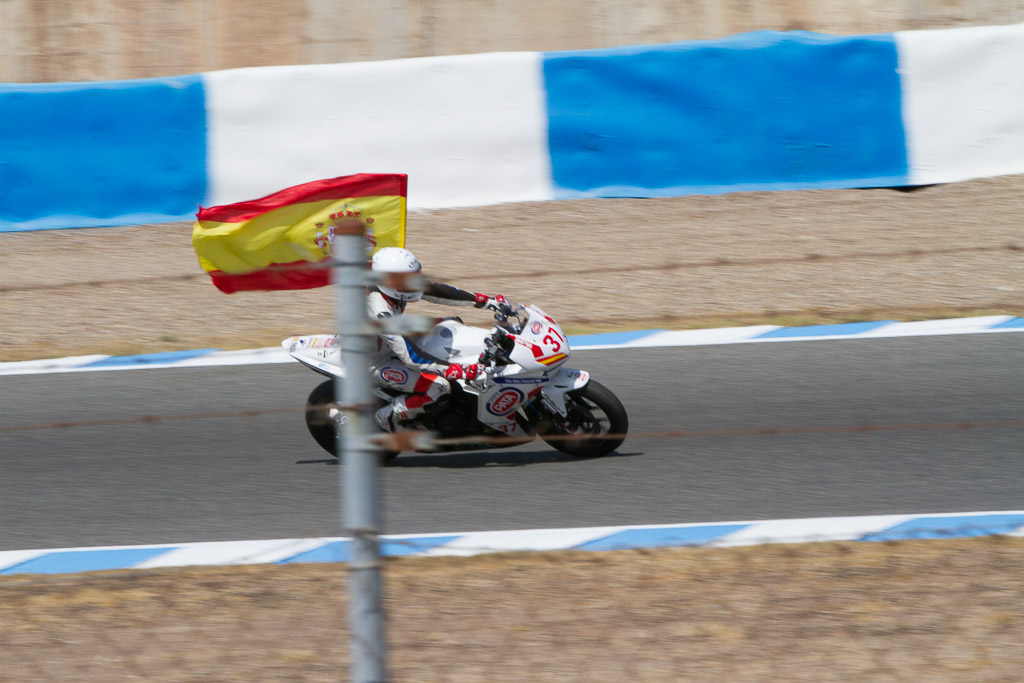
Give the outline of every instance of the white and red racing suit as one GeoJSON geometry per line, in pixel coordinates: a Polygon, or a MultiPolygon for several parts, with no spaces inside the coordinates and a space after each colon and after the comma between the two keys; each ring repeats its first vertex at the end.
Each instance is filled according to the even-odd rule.
{"type": "MultiPolygon", "coordinates": [[[[399,390],[405,394],[392,402],[392,413],[395,419],[402,421],[410,419],[423,412],[425,407],[450,393],[452,387],[444,375],[451,365],[446,359],[437,358],[422,350],[413,340],[401,335],[383,333],[378,336],[377,349],[370,362],[372,376],[379,385],[399,390]]],[[[424,288],[423,299],[429,302],[447,305],[485,307],[496,300],[505,301],[499,294],[495,299],[482,294],[469,292],[444,283],[430,283],[424,288]]],[[[383,319],[402,315],[407,303],[390,298],[374,286],[368,290],[367,304],[370,318],[383,319]]]]}

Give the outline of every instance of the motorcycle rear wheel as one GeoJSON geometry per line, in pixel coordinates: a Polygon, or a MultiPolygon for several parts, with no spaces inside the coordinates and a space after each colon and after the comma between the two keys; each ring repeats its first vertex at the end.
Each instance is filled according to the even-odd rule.
{"type": "Polygon", "coordinates": [[[600,457],[612,453],[624,442],[628,427],[628,417],[624,407],[612,391],[598,382],[592,380],[583,387],[566,395],[567,418],[553,415],[542,409],[542,414],[534,422],[536,431],[549,445],[562,452],[575,457],[600,457]]]}
{"type": "MultiPolygon", "coordinates": [[[[305,417],[307,428],[316,443],[333,456],[338,457],[337,439],[338,435],[338,420],[343,417],[334,405],[335,401],[335,388],[334,379],[323,382],[312,391],[307,399],[305,417]]],[[[381,451],[383,462],[387,463],[398,457],[399,453],[392,451],[381,451]]]]}

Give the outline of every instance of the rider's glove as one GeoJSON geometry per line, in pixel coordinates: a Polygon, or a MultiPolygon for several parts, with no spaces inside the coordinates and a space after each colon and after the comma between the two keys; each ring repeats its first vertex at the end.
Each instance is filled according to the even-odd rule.
{"type": "Polygon", "coordinates": [[[476,300],[474,306],[477,308],[486,308],[493,311],[497,311],[500,304],[506,303],[506,300],[504,296],[500,294],[490,297],[484,294],[478,293],[474,294],[476,300]]]}
{"type": "Polygon", "coordinates": [[[449,365],[444,371],[445,378],[450,380],[463,379],[470,381],[478,377],[481,373],[481,367],[478,363],[468,364],[469,365],[453,364],[449,365]]]}

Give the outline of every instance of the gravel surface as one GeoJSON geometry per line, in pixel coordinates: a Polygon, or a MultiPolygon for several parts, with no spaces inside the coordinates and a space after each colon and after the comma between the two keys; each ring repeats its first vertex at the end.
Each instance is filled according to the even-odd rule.
{"type": "MultiPolygon", "coordinates": [[[[571,329],[713,326],[771,320],[865,319],[921,317],[1024,310],[1024,229],[1024,176],[1010,176],[902,192],[889,189],[750,193],[658,199],[606,199],[514,204],[410,214],[408,243],[434,275],[472,290],[504,293],[512,299],[537,303],[571,329]]],[[[206,347],[239,348],[270,344],[286,336],[330,330],[333,322],[330,290],[221,294],[202,276],[190,244],[191,224],[0,234],[4,265],[0,275],[0,361],[89,353],[120,353],[206,347]],[[83,281],[152,278],[156,281],[82,285],[83,281]]]]}
{"type": "MultiPolygon", "coordinates": [[[[400,681],[1019,681],[1024,664],[1024,580],[1019,568],[1024,556],[1024,540],[994,537],[982,539],[760,546],[728,549],[676,549],[590,553],[535,553],[389,561],[385,569],[391,677],[400,681]]],[[[81,575],[0,577],[0,681],[338,681],[347,672],[343,564],[223,567],[98,573],[81,575]]]]}

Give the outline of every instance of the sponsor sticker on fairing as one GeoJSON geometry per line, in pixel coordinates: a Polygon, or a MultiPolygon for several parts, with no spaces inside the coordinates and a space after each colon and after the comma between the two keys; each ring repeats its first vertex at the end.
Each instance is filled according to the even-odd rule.
{"type": "Polygon", "coordinates": [[[500,384],[541,384],[549,381],[549,377],[531,377],[527,378],[511,377],[493,377],[493,382],[500,384]]]}
{"type": "Polygon", "coordinates": [[[406,382],[408,378],[408,375],[405,370],[394,368],[386,368],[380,372],[381,376],[387,382],[395,384],[402,384],[406,382]]]}
{"type": "Polygon", "coordinates": [[[513,412],[519,405],[525,397],[524,393],[516,388],[509,387],[504,389],[494,396],[486,406],[487,411],[493,415],[500,416],[504,416],[513,412]]]}
{"type": "Polygon", "coordinates": [[[531,332],[534,334],[539,334],[543,328],[543,324],[539,321],[535,321],[531,326],[531,332]]]}

